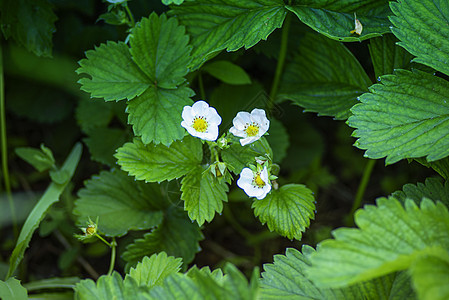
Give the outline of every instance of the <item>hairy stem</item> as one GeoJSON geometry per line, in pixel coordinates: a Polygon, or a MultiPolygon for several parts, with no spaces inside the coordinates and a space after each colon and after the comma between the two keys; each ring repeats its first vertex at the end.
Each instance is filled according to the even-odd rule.
{"type": "Polygon", "coordinates": [[[114,237],[110,245],[112,249],[111,250],[111,257],[110,266],[107,274],[108,276],[111,275],[114,269],[116,257],[116,248],[117,244],[115,240],[115,238],[114,237]]]}
{"type": "Polygon", "coordinates": [[[347,221],[348,225],[354,225],[354,223],[353,216],[355,211],[360,207],[364,194],[372,173],[376,160],[370,159],[367,163],[364,170],[355,198],[352,208],[348,216],[348,220],[347,221]]]}
{"type": "Polygon", "coordinates": [[[2,49],[0,45],[0,113],[1,141],[1,145],[2,153],[1,157],[2,163],[2,168],[4,184],[10,208],[11,214],[11,218],[13,226],[14,237],[17,238],[18,234],[17,222],[15,208],[11,190],[8,166],[7,144],[6,121],[5,101],[4,90],[4,85],[3,62],[2,49]]]}
{"type": "Polygon", "coordinates": [[[132,28],[135,27],[135,21],[131,11],[130,10],[126,2],[125,4],[125,9],[127,13],[131,24],[130,24],[132,28]]]}
{"type": "Polygon", "coordinates": [[[272,85],[269,97],[269,101],[267,107],[267,111],[270,112],[274,106],[275,98],[278,92],[280,82],[284,67],[285,63],[288,46],[288,37],[291,20],[290,14],[287,14],[284,24],[282,28],[281,43],[280,49],[279,56],[272,85]]]}

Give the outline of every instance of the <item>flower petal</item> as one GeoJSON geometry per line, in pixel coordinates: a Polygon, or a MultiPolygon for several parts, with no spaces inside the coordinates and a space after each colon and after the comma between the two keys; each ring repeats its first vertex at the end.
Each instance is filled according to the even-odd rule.
{"type": "Polygon", "coordinates": [[[193,111],[194,111],[194,115],[199,116],[205,116],[207,113],[207,109],[208,111],[209,105],[204,101],[200,100],[200,101],[195,102],[192,107],[193,111]]]}
{"type": "Polygon", "coordinates": [[[209,107],[207,113],[208,117],[207,118],[208,120],[211,124],[220,125],[222,121],[222,119],[217,112],[215,108],[211,107],[209,107]]]}
{"type": "Polygon", "coordinates": [[[233,120],[233,124],[236,128],[243,131],[247,123],[251,123],[251,119],[250,117],[251,115],[247,112],[239,112],[233,120]]]}
{"type": "Polygon", "coordinates": [[[246,133],[244,131],[240,130],[239,130],[235,127],[231,127],[229,131],[235,136],[240,137],[246,137],[246,133]]]}
{"type": "Polygon", "coordinates": [[[194,117],[193,112],[193,110],[191,106],[184,106],[182,113],[182,117],[184,121],[188,122],[188,123],[193,121],[194,117]]]}
{"type": "Polygon", "coordinates": [[[261,137],[257,136],[253,136],[255,137],[249,137],[242,139],[240,139],[240,142],[242,146],[244,146],[248,144],[250,144],[259,139],[261,137]]]}

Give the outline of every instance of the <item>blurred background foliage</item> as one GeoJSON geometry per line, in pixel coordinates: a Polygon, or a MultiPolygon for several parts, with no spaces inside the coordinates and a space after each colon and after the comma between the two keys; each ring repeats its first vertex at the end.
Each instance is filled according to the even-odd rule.
{"type": "MultiPolygon", "coordinates": [[[[52,207],[33,239],[21,269],[23,281],[56,276],[86,276],[95,277],[106,272],[109,264],[108,248],[101,242],[83,245],[74,239],[73,234],[77,232],[72,211],[77,192],[87,179],[105,169],[116,168],[114,154],[116,149],[133,138],[132,129],[128,126],[124,103],[105,103],[100,99],[92,99],[79,89],[77,70],[79,60],[84,57],[84,52],[109,40],[116,41],[125,40],[128,34],[126,25],[109,25],[98,17],[107,11],[108,3],[88,0],[51,0],[57,18],[53,40],[52,57],[39,57],[19,45],[11,39],[1,39],[3,52],[9,164],[12,188],[19,224],[23,223],[27,215],[48,184],[48,174],[38,172],[18,157],[14,150],[18,147],[38,147],[42,143],[53,151],[56,161],[62,161],[75,143],[81,140],[86,147],[72,183],[65,191],[60,201],[52,207]]],[[[198,253],[192,265],[218,267],[230,261],[249,273],[254,267],[272,261],[274,254],[283,253],[286,247],[300,248],[302,243],[312,245],[330,236],[330,230],[345,225],[345,216],[349,213],[367,161],[363,156],[363,152],[352,146],[355,140],[351,136],[352,130],[344,122],[318,116],[314,113],[304,113],[302,108],[290,102],[283,102],[276,105],[271,116],[272,123],[268,139],[273,148],[275,159],[281,166],[281,181],[305,184],[314,191],[317,202],[316,217],[300,242],[288,240],[272,233],[256,219],[251,211],[251,202],[241,189],[232,187],[223,214],[215,218],[212,223],[203,226],[204,239],[200,244],[203,250],[198,253]]],[[[236,110],[248,110],[265,104],[273,78],[280,41],[280,31],[277,30],[265,41],[246,51],[241,50],[230,53],[222,52],[200,70],[189,74],[188,81],[197,94],[193,100],[200,100],[200,83],[204,88],[206,100],[219,111],[223,119],[222,132],[230,127],[236,110]],[[206,66],[221,61],[229,61],[243,68],[250,77],[250,83],[243,85],[233,85],[210,75],[206,66]]],[[[373,203],[376,197],[387,195],[399,189],[406,183],[417,183],[434,173],[413,162],[402,161],[386,167],[381,159],[375,166],[362,203],[373,203]]],[[[2,186],[0,192],[0,276],[4,276],[8,257],[14,245],[10,212],[2,186]]],[[[375,76],[368,49],[368,41],[344,44],[359,61],[374,84],[375,76]]],[[[154,11],[160,14],[168,9],[158,1],[133,0],[128,4],[136,21],[154,11]]],[[[288,57],[293,57],[305,33],[311,30],[295,18],[291,25],[288,57]]],[[[127,243],[142,236],[144,232],[133,232],[117,241],[119,258],[127,243]]],[[[179,192],[179,184],[175,181],[167,184],[167,189],[179,192]]]]}

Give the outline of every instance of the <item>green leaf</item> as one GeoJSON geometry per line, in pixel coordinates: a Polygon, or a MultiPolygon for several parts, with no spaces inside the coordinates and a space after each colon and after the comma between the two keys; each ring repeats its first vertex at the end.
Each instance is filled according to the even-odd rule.
{"type": "Polygon", "coordinates": [[[386,75],[381,77],[381,84],[376,84],[370,87],[370,93],[363,94],[360,98],[361,103],[354,106],[351,110],[354,115],[349,118],[348,125],[357,128],[352,135],[359,138],[355,144],[358,148],[366,150],[365,157],[376,159],[386,157],[386,164],[392,164],[404,158],[413,158],[427,156],[427,161],[433,161],[449,156],[449,137],[447,133],[449,129],[449,106],[446,96],[449,91],[449,82],[440,78],[417,70],[413,72],[402,70],[397,70],[394,75],[386,75]]]}
{"type": "Polygon", "coordinates": [[[128,47],[125,43],[108,41],[106,44],[102,44],[94,50],[90,50],[86,52],[86,58],[79,61],[80,67],[75,71],[79,74],[88,74],[91,78],[86,77],[79,80],[82,90],[90,93],[92,97],[103,98],[107,101],[127,99],[130,100],[143,93],[151,84],[150,80],[133,61],[128,47]]]}
{"type": "Polygon", "coordinates": [[[417,57],[413,61],[427,65],[449,76],[449,29],[446,22],[449,18],[449,6],[446,1],[432,0],[412,0],[408,1],[390,2],[391,9],[396,16],[389,17],[394,26],[391,30],[401,42],[398,44],[417,57]]]}
{"type": "Polygon", "coordinates": [[[187,31],[192,38],[191,43],[193,46],[191,68],[196,69],[199,67],[213,54],[222,50],[235,51],[243,47],[247,49],[253,46],[261,40],[266,38],[277,28],[281,27],[286,15],[283,1],[279,0],[249,0],[245,1],[231,0],[200,0],[184,2],[181,6],[172,7],[169,15],[178,17],[180,24],[186,26],[187,31]]]}
{"type": "MultiPolygon", "coordinates": [[[[11,277],[23,258],[25,250],[28,246],[34,232],[38,228],[39,224],[45,216],[46,213],[53,203],[57,202],[69,181],[68,179],[64,184],[51,183],[43,195],[36,204],[31,212],[28,216],[22,228],[16,243],[16,245],[10,257],[10,263],[7,278],[11,277]]],[[[67,171],[70,177],[72,177],[81,156],[82,150],[82,146],[78,143],[73,148],[63,165],[61,169],[67,171]]]]}
{"type": "Polygon", "coordinates": [[[50,169],[55,166],[55,161],[51,150],[42,144],[40,150],[34,148],[26,147],[16,148],[15,151],[17,155],[30,164],[40,172],[50,169]]]}
{"type": "Polygon", "coordinates": [[[262,273],[261,286],[261,298],[264,299],[317,299],[371,299],[375,300],[380,299],[413,299],[414,294],[407,273],[403,272],[382,277],[378,279],[347,287],[330,289],[322,288],[318,288],[306,275],[306,269],[311,266],[310,256],[316,253],[313,248],[304,244],[302,247],[302,253],[295,249],[291,248],[287,248],[285,255],[274,255],[274,264],[265,264],[264,267],[265,272],[262,273]]]}
{"type": "Polygon", "coordinates": [[[166,5],[174,4],[179,5],[183,3],[185,1],[183,0],[162,0],[162,3],[166,5]]]}
{"type": "Polygon", "coordinates": [[[158,16],[153,12],[149,18],[143,18],[133,29],[130,38],[130,51],[134,61],[147,76],[154,85],[159,88],[174,89],[185,81],[184,77],[188,72],[188,65],[191,59],[190,56],[191,46],[188,46],[189,38],[185,33],[185,28],[182,26],[178,26],[178,21],[174,18],[167,19],[165,15],[158,16]]]}
{"type": "Polygon", "coordinates": [[[20,283],[20,281],[14,278],[9,278],[8,280],[4,281],[0,281],[0,299],[7,300],[28,300],[27,291],[20,283]]]}
{"type": "Polygon", "coordinates": [[[210,172],[206,171],[201,167],[197,166],[186,175],[181,182],[181,189],[182,193],[181,198],[184,202],[184,208],[188,213],[191,220],[196,220],[200,227],[205,221],[210,222],[214,218],[215,212],[221,213],[223,209],[223,201],[227,202],[227,194],[229,188],[225,181],[218,181],[210,172]]]}
{"type": "Polygon", "coordinates": [[[88,147],[91,155],[91,159],[98,162],[105,164],[112,167],[116,165],[116,159],[114,158],[115,150],[124,144],[128,138],[128,134],[125,130],[113,128],[100,128],[91,129],[89,136],[83,140],[88,147]]]}
{"type": "Polygon", "coordinates": [[[287,65],[284,75],[279,95],[280,100],[291,100],[295,103],[305,108],[305,111],[317,112],[321,115],[328,116],[333,116],[337,119],[347,119],[350,115],[350,108],[357,103],[357,97],[367,91],[371,82],[361,65],[348,49],[342,44],[320,36],[315,34],[307,34],[302,40],[301,45],[297,53],[292,62],[287,65]]]}
{"type": "Polygon", "coordinates": [[[201,69],[216,78],[227,84],[240,85],[251,84],[251,80],[249,76],[244,69],[237,65],[229,61],[222,60],[218,61],[215,61],[207,64],[201,69]]]}
{"type": "Polygon", "coordinates": [[[165,278],[172,274],[179,272],[182,264],[182,259],[171,256],[167,256],[165,252],[160,253],[151,255],[151,257],[145,256],[142,261],[138,263],[136,267],[131,269],[128,275],[126,275],[125,280],[130,280],[127,278],[131,277],[135,280],[138,285],[144,285],[151,288],[157,285],[162,285],[165,278]]]}
{"type": "Polygon", "coordinates": [[[250,164],[255,164],[255,157],[260,156],[264,156],[266,152],[263,146],[268,148],[270,157],[274,157],[272,151],[268,143],[263,136],[260,140],[253,143],[245,146],[241,146],[239,142],[235,139],[228,149],[223,149],[221,155],[223,160],[234,174],[240,174],[243,168],[247,167],[249,163],[250,164]]]}
{"type": "Polygon", "coordinates": [[[447,252],[449,245],[449,213],[447,207],[440,202],[434,203],[430,199],[423,198],[419,209],[412,200],[406,200],[404,208],[396,198],[390,197],[389,199],[381,198],[377,199],[377,206],[367,205],[362,209],[358,210],[355,215],[355,222],[359,228],[341,228],[333,231],[334,240],[327,240],[319,244],[317,253],[311,257],[312,266],[308,271],[308,276],[318,287],[340,287],[368,280],[397,271],[408,269],[421,255],[440,255],[447,252]]]}
{"type": "Polygon", "coordinates": [[[170,180],[184,176],[193,168],[200,164],[202,160],[202,145],[199,139],[187,135],[183,140],[174,142],[168,147],[160,144],[158,145],[151,144],[145,145],[138,139],[134,139],[133,143],[127,143],[122,147],[118,149],[115,156],[118,160],[118,163],[124,171],[128,172],[130,175],[135,176],[137,180],[144,180],[147,182],[160,182],[166,180],[170,180]]]}
{"type": "Polygon", "coordinates": [[[295,5],[285,7],[291,11],[304,23],[319,33],[329,38],[344,42],[362,41],[374,37],[390,32],[390,24],[388,17],[391,13],[388,5],[388,1],[377,1],[367,0],[363,1],[351,0],[343,1],[309,1],[307,6],[302,1],[295,5]],[[357,19],[361,22],[363,29],[360,36],[351,33],[355,26],[355,21],[354,12],[357,16],[357,19]]]}
{"type": "Polygon", "coordinates": [[[414,264],[411,269],[411,272],[415,288],[420,299],[427,300],[443,300],[449,298],[449,258],[447,252],[443,257],[431,256],[420,257],[414,264]]]}
{"type": "Polygon", "coordinates": [[[416,161],[425,166],[429,168],[430,167],[440,174],[445,180],[449,180],[449,157],[445,157],[447,158],[442,159],[432,162],[427,162],[425,158],[415,158],[416,161]]]}
{"type": "Polygon", "coordinates": [[[163,285],[164,286],[155,286],[150,292],[151,299],[157,300],[159,299],[170,300],[187,299],[204,300],[209,299],[204,295],[202,295],[199,288],[192,279],[188,277],[183,274],[176,273],[167,277],[163,285]]]}
{"type": "Polygon", "coordinates": [[[409,69],[411,65],[411,61],[413,56],[403,49],[396,44],[398,40],[391,34],[386,34],[381,37],[377,37],[370,40],[370,44],[368,45],[372,62],[374,67],[376,79],[380,77],[378,76],[389,74],[393,74],[393,71],[397,69],[409,69]]]}
{"type": "Polygon", "coordinates": [[[90,180],[85,182],[85,187],[78,192],[79,199],[76,200],[73,213],[78,216],[78,224],[83,225],[87,223],[89,217],[92,219],[99,218],[99,230],[107,236],[121,236],[125,234],[130,230],[138,230],[149,229],[162,223],[163,214],[158,205],[159,199],[161,197],[158,186],[135,181],[124,172],[116,171],[107,172],[103,171],[99,175],[95,176],[90,180]],[[152,193],[146,190],[147,186],[151,188],[152,193]]]}
{"type": "Polygon", "coordinates": [[[39,280],[35,280],[28,283],[24,284],[24,287],[29,291],[33,291],[45,289],[56,288],[62,288],[73,289],[78,282],[80,281],[80,277],[67,277],[59,278],[56,277],[52,278],[48,278],[39,280]]]}
{"type": "Polygon", "coordinates": [[[56,30],[54,24],[57,18],[53,11],[53,6],[49,1],[43,0],[5,0],[0,2],[0,22],[2,31],[6,39],[12,36],[17,43],[25,47],[38,56],[44,56],[51,57],[52,51],[52,35],[56,30]]]}
{"type": "Polygon", "coordinates": [[[192,100],[188,97],[194,96],[194,92],[189,88],[183,86],[173,90],[159,89],[155,87],[150,87],[146,92],[129,102],[127,109],[129,115],[128,122],[133,125],[133,129],[136,136],[140,136],[144,144],[152,142],[157,144],[161,143],[168,146],[173,140],[181,140],[186,130],[180,125],[182,120],[182,111],[184,106],[192,104],[192,100]]]}
{"type": "Polygon", "coordinates": [[[143,239],[138,239],[128,246],[123,254],[123,258],[129,265],[133,265],[144,257],[149,256],[155,253],[163,251],[172,256],[181,257],[185,265],[189,264],[194,258],[196,253],[200,250],[199,241],[204,238],[198,225],[191,222],[184,211],[176,207],[171,207],[166,211],[163,222],[155,229],[151,232],[144,235],[143,239]]]}
{"type": "Polygon", "coordinates": [[[314,211],[315,209],[313,193],[303,185],[295,184],[289,184],[281,187],[280,189],[271,191],[263,200],[255,200],[252,205],[255,216],[259,218],[262,224],[267,224],[270,231],[275,231],[281,235],[291,239],[301,240],[302,233],[310,224],[310,219],[314,219],[314,211]]]}
{"type": "Polygon", "coordinates": [[[419,204],[423,198],[427,198],[435,202],[440,201],[448,207],[449,207],[449,183],[445,181],[444,186],[440,179],[434,178],[427,178],[424,183],[417,183],[417,185],[411,184],[407,184],[403,186],[402,191],[397,191],[392,194],[393,197],[404,203],[406,199],[410,199],[414,200],[416,204],[419,204]]]}
{"type": "Polygon", "coordinates": [[[75,286],[75,299],[80,300],[89,300],[93,299],[102,300],[109,300],[111,299],[118,300],[137,299],[135,300],[151,299],[148,294],[148,290],[143,287],[138,287],[136,282],[131,278],[124,281],[118,273],[114,271],[112,274],[108,276],[104,275],[100,277],[96,283],[92,279],[83,280],[75,286]]]}

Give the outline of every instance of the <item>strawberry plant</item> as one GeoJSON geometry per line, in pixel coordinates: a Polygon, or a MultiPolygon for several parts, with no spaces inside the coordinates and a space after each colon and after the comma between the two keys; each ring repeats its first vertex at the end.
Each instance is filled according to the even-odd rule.
{"type": "Polygon", "coordinates": [[[375,299],[449,299],[449,161],[449,82],[449,4],[438,0],[358,1],[256,0],[94,1],[8,0],[0,3],[0,17],[2,33],[0,79],[2,170],[2,234],[0,297],[5,300],[50,297],[85,299],[375,299]]]}

